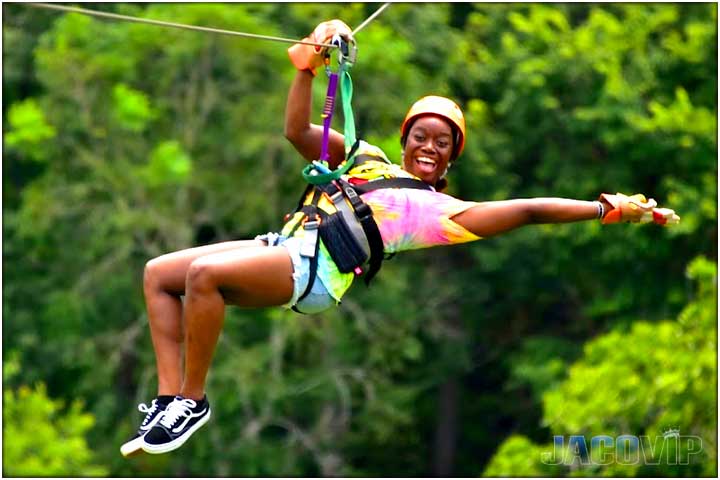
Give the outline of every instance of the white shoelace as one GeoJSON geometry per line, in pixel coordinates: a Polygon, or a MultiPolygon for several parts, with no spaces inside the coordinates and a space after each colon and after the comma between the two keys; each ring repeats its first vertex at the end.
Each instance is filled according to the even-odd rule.
{"type": "Polygon", "coordinates": [[[192,409],[196,407],[197,403],[191,399],[177,399],[170,403],[165,412],[163,417],[159,423],[167,428],[171,428],[179,418],[192,415],[192,409]]]}
{"type": "Polygon", "coordinates": [[[149,422],[153,415],[152,414],[158,409],[157,400],[153,399],[149,408],[145,403],[138,404],[138,410],[142,413],[147,413],[141,425],[141,428],[145,426],[149,422]]]}

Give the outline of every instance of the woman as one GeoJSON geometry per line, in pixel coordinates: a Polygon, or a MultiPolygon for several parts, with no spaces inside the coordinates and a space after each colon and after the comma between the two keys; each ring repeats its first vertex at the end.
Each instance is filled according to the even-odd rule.
{"type": "MultiPolygon", "coordinates": [[[[209,419],[211,412],[204,389],[207,373],[223,323],[225,304],[247,307],[287,306],[309,313],[321,311],[337,304],[354,279],[355,274],[340,272],[321,241],[314,275],[310,257],[302,253],[305,230],[296,227],[301,217],[301,213],[291,219],[280,234],[270,233],[249,241],[234,241],[188,249],[161,256],[148,262],[144,276],[144,290],[158,373],[158,394],[149,407],[143,404],[139,408],[146,415],[136,435],[120,448],[125,457],[141,450],[151,453],[164,453],[178,448],[209,419]]],[[[379,149],[361,141],[359,149],[367,161],[349,171],[346,177],[354,185],[389,177],[415,178],[434,188],[427,190],[388,188],[364,193],[361,198],[371,207],[386,253],[438,245],[462,243],[500,234],[527,224],[571,222],[601,218],[605,224],[620,221],[638,222],[657,205],[641,196],[604,195],[596,202],[554,198],[539,198],[477,203],[462,201],[438,192],[446,186],[445,173],[461,153],[465,143],[465,122],[460,108],[449,99],[431,96],[421,99],[412,106],[401,127],[402,167],[390,163],[379,149]]],[[[290,89],[286,108],[285,135],[303,157],[310,161],[319,158],[323,131],[321,126],[311,124],[311,89],[315,70],[323,64],[322,52],[314,47],[298,44],[289,50],[291,59],[298,70],[290,89]]],[[[335,33],[350,38],[350,29],[342,22],[334,20],[319,25],[308,40],[326,43],[335,33]]],[[[335,168],[345,159],[344,138],[339,132],[331,131],[329,141],[330,167],[335,168]]],[[[677,221],[678,217],[665,208],[663,218],[677,221]]]]}

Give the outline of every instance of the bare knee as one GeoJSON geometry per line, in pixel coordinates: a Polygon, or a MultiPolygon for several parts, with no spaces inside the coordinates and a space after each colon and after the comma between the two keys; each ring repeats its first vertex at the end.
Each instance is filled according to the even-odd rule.
{"type": "Polygon", "coordinates": [[[158,258],[154,258],[146,263],[144,270],[143,281],[144,290],[146,295],[156,293],[164,290],[163,273],[162,263],[158,258]]]}
{"type": "Polygon", "coordinates": [[[217,291],[219,286],[217,282],[214,265],[201,259],[192,262],[188,269],[186,279],[186,292],[203,293],[213,291],[217,291]]]}

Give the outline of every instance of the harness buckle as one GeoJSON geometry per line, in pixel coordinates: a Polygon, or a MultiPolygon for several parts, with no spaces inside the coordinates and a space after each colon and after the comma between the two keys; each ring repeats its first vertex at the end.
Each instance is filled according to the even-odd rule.
{"type": "Polygon", "coordinates": [[[368,205],[364,203],[361,203],[354,205],[355,209],[355,214],[358,220],[362,222],[373,215],[372,209],[368,205]]]}
{"type": "Polygon", "coordinates": [[[302,226],[304,230],[316,230],[318,229],[321,222],[321,219],[319,215],[315,215],[315,216],[311,221],[309,216],[305,218],[302,222],[302,226]]]}
{"type": "Polygon", "coordinates": [[[337,192],[329,196],[329,197],[332,202],[332,203],[336,204],[341,200],[342,196],[342,192],[338,190],[337,192]]]}
{"type": "Polygon", "coordinates": [[[345,194],[352,200],[359,197],[357,193],[352,187],[346,187],[345,190],[345,194]]]}
{"type": "Polygon", "coordinates": [[[320,216],[316,214],[312,220],[311,220],[309,216],[302,221],[302,226],[305,231],[305,233],[300,250],[300,255],[304,257],[311,258],[315,257],[317,251],[317,247],[319,231],[318,228],[321,222],[320,216]]]}

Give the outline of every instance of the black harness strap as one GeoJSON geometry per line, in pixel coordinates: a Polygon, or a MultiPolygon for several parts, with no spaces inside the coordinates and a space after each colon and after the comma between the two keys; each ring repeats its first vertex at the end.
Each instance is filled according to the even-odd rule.
{"type": "Polygon", "coordinates": [[[303,208],[304,204],[304,202],[308,194],[313,190],[314,186],[310,184],[309,183],[306,187],[306,188],[300,197],[298,204],[295,210],[295,212],[299,211],[303,208]]]}
{"type": "Polygon", "coordinates": [[[367,286],[380,269],[384,256],[384,246],[380,232],[374,219],[372,210],[366,203],[362,201],[357,191],[354,186],[347,182],[340,180],[345,196],[351,203],[357,219],[360,223],[366,236],[370,250],[370,257],[368,262],[369,268],[365,275],[365,282],[367,286]]]}
{"type": "MultiPolygon", "coordinates": [[[[305,214],[305,218],[297,223],[289,234],[288,236],[292,236],[292,235],[298,227],[302,225],[305,219],[309,218],[314,219],[320,216],[320,221],[321,223],[326,215],[321,209],[317,208],[317,204],[321,196],[321,192],[319,190],[315,190],[310,204],[304,206],[300,209],[305,214]]],[[[295,312],[302,313],[297,308],[297,304],[309,294],[315,281],[317,272],[318,254],[320,241],[318,237],[314,247],[314,253],[310,259],[310,267],[308,283],[304,291],[292,307],[295,312]]]]}
{"type": "Polygon", "coordinates": [[[401,178],[384,178],[371,181],[358,185],[353,185],[353,187],[358,193],[362,194],[379,189],[388,188],[403,188],[412,189],[433,190],[432,187],[423,181],[411,178],[401,178]]]}

